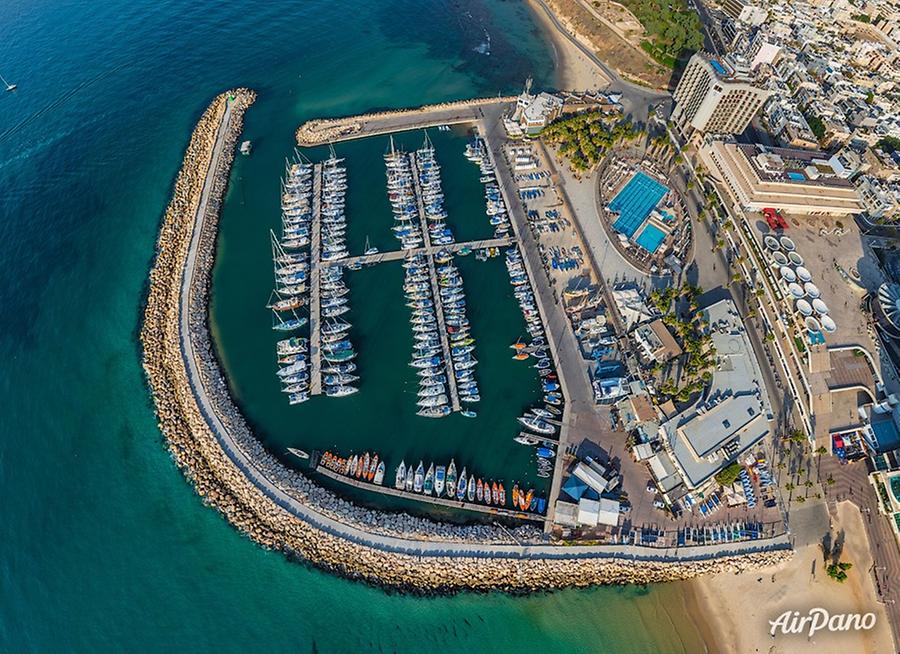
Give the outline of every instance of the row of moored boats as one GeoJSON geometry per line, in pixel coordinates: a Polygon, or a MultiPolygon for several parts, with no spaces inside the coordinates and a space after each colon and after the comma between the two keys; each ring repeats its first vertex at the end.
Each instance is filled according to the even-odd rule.
{"type": "Polygon", "coordinates": [[[479,165],[481,174],[480,180],[484,185],[486,205],[486,212],[489,217],[489,222],[494,228],[494,238],[504,238],[509,236],[511,227],[508,210],[497,181],[495,168],[488,155],[485,141],[481,137],[477,136],[466,146],[465,153],[466,158],[479,165]]]}
{"type": "Polygon", "coordinates": [[[322,388],[327,397],[344,397],[358,392],[355,358],[356,352],[348,336],[351,325],[344,316],[349,312],[349,289],[344,279],[344,267],[333,263],[349,256],[346,240],[346,205],[347,171],[341,160],[333,155],[323,163],[320,220],[320,245],[322,262],[332,264],[323,266],[319,274],[319,288],[321,321],[320,334],[322,388]]]}
{"type": "MultiPolygon", "coordinates": [[[[458,476],[455,461],[451,460],[449,466],[430,464],[426,472],[423,461],[420,461],[417,467],[407,466],[403,460],[395,472],[395,489],[429,496],[442,497],[503,508],[507,507],[507,493],[503,482],[479,478],[474,474],[469,475],[465,466],[458,476]]],[[[511,491],[511,507],[516,510],[544,513],[546,509],[546,499],[536,496],[534,489],[520,489],[516,483],[511,491]]]]}
{"type": "MultiPolygon", "coordinates": [[[[308,306],[310,283],[310,246],[312,225],[313,165],[297,155],[293,162],[288,162],[281,184],[281,234],[279,238],[271,231],[275,286],[269,305],[273,313],[273,330],[291,335],[308,323],[308,318],[297,313],[308,306]]],[[[277,342],[278,376],[291,405],[303,402],[310,397],[309,338],[292,335],[277,342]]]]}

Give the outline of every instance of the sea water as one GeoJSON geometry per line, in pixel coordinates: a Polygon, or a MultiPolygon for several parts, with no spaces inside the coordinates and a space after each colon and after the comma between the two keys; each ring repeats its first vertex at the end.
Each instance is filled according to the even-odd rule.
{"type": "MultiPolygon", "coordinates": [[[[294,130],[303,119],[516,91],[530,74],[539,87],[554,85],[553,52],[524,5],[516,2],[401,0],[209,3],[198,0],[6,1],[0,4],[0,73],[20,86],[18,92],[0,95],[0,390],[4,399],[0,416],[0,652],[202,651],[405,652],[450,648],[473,652],[570,651],[599,652],[697,651],[696,639],[676,587],[575,590],[524,598],[495,594],[415,599],[333,577],[259,548],[204,505],[175,467],[156,426],[136,337],[158,226],[192,128],[209,101],[222,89],[246,84],[261,95],[246,117],[256,147],[249,160],[238,159],[229,193],[217,285],[228,284],[229,260],[238,263],[266,245],[265,231],[277,206],[276,162],[290,149],[294,130]],[[261,212],[243,217],[240,200],[261,212]],[[246,247],[235,237],[248,233],[246,247]]],[[[374,357],[372,342],[406,360],[408,327],[398,302],[399,268],[385,264],[350,276],[354,306],[365,307],[364,293],[384,290],[385,320],[397,323],[393,334],[378,335],[375,312],[353,309],[364,388],[386,372],[374,357]]],[[[228,314],[237,306],[261,307],[269,270],[246,266],[247,286],[214,297],[227,368],[273,363],[270,341],[249,340],[246,351],[228,344],[228,314]]],[[[485,391],[507,372],[489,359],[515,337],[513,305],[487,316],[473,293],[471,313],[478,313],[479,379],[485,391]]],[[[509,288],[500,260],[480,264],[471,259],[459,263],[468,287],[476,287],[482,273],[503,302],[509,288]]],[[[293,427],[267,422],[263,434],[275,446],[313,442],[321,434],[298,421],[293,427]]],[[[382,162],[366,159],[371,176],[351,170],[351,193],[371,193],[373,205],[383,201],[382,162]]],[[[267,400],[237,374],[238,398],[254,417],[268,412],[267,400]]],[[[486,407],[465,439],[477,440],[479,420],[514,430],[509,414],[492,418],[486,407]]],[[[409,457],[447,456],[470,446],[417,448],[409,442],[409,457]]],[[[525,403],[534,379],[521,371],[514,402],[525,403]]],[[[359,224],[368,199],[352,197],[349,222],[359,224]]],[[[395,407],[364,407],[406,416],[411,398],[400,395],[395,407]]],[[[343,427],[339,438],[369,442],[364,430],[343,427]]],[[[371,238],[380,247],[390,247],[373,224],[371,238]]],[[[256,373],[262,385],[273,383],[271,370],[256,373]]],[[[475,464],[489,469],[486,451],[475,464]]],[[[390,381],[392,396],[403,380],[390,381]]]]}

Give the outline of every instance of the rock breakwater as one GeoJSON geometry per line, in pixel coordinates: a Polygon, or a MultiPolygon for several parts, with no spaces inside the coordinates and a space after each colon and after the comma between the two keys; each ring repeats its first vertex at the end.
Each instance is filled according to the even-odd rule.
{"type": "Polygon", "coordinates": [[[423,127],[435,120],[434,124],[459,121],[443,118],[454,113],[470,111],[473,122],[476,118],[475,109],[481,106],[515,102],[517,98],[513,96],[465,100],[428,105],[412,109],[392,110],[332,119],[313,119],[301,125],[296,132],[296,143],[303,147],[310,147],[327,143],[359,137],[423,127]]]}
{"type": "Polygon", "coordinates": [[[173,457],[207,504],[218,509],[235,527],[264,547],[277,549],[348,577],[418,592],[437,592],[463,589],[525,591],[603,583],[651,583],[768,565],[791,554],[784,549],[673,560],[657,551],[633,552],[626,548],[584,548],[542,544],[540,532],[527,526],[508,531],[492,526],[456,526],[408,516],[363,509],[337,497],[298,472],[284,467],[255,437],[232,400],[209,337],[207,308],[210,276],[214,261],[219,212],[244,114],[256,97],[252,90],[238,89],[218,96],[202,115],[192,136],[160,229],[141,333],[145,369],[156,406],[159,425],[173,457]]]}

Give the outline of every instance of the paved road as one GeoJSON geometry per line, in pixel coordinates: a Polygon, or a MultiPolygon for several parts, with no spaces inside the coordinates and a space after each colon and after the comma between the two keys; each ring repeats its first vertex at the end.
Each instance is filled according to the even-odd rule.
{"type": "Polygon", "coordinates": [[[242,449],[239,443],[223,424],[204,385],[190,328],[190,301],[195,278],[200,240],[209,205],[215,174],[227,174],[221,159],[232,112],[229,104],[222,117],[200,201],[194,219],[194,226],[180,289],[178,326],[181,351],[192,393],[200,411],[220,446],[236,467],[269,499],[284,510],[313,527],[334,536],[381,551],[428,557],[466,557],[534,559],[609,558],[651,561],[676,561],[707,560],[732,554],[787,549],[790,545],[786,538],[677,549],[654,549],[626,545],[580,546],[488,544],[466,542],[426,541],[368,533],[356,527],[336,520],[288,495],[274,480],[270,479],[242,449]]]}

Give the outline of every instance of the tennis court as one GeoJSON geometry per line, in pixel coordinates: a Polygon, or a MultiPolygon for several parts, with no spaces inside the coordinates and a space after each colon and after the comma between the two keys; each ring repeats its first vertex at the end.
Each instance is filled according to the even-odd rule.
{"type": "Polygon", "coordinates": [[[637,172],[621,191],[616,196],[609,205],[610,210],[619,214],[612,228],[630,238],[634,235],[652,211],[668,191],[667,187],[661,184],[642,172],[637,172]]]}

